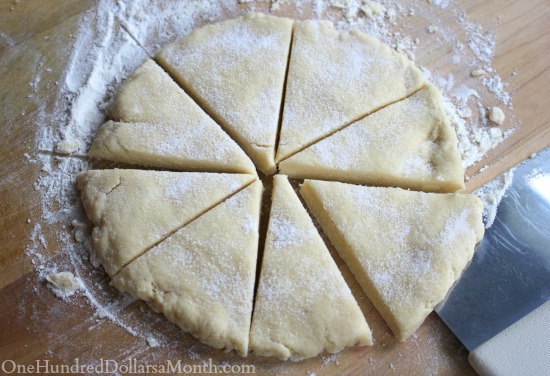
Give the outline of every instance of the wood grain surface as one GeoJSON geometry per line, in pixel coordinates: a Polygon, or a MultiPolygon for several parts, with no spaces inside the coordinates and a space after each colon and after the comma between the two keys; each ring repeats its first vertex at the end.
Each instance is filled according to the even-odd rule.
{"type": "MultiPolygon", "coordinates": [[[[374,347],[344,350],[339,356],[322,356],[297,363],[254,357],[243,359],[232,353],[227,354],[202,345],[138,301],[116,305],[120,317],[135,329],[150,328],[169,345],[151,349],[141,336],[135,336],[112,322],[96,315],[87,298],[80,296],[67,302],[55,297],[33,270],[33,265],[23,252],[29,244],[34,223],[42,223],[47,246],[40,249],[45,259],[69,266],[55,233],[63,224],[49,225],[41,219],[42,204],[39,193],[34,186],[42,166],[27,162],[24,153],[35,154],[36,126],[43,109],[52,109],[57,88],[53,83],[60,78],[68,58],[79,17],[94,4],[90,1],[24,1],[0,0],[0,340],[0,363],[9,358],[21,364],[31,364],[38,360],[48,360],[53,364],[73,364],[77,358],[81,364],[97,364],[103,358],[124,362],[131,358],[140,363],[159,364],[180,359],[186,364],[199,364],[212,358],[213,364],[254,364],[257,374],[307,374],[312,371],[318,375],[404,374],[475,375],[467,362],[467,351],[435,314],[431,314],[413,337],[402,343],[397,343],[382,319],[361,291],[349,271],[336,254],[332,252],[374,332],[374,347]],[[50,83],[37,89],[31,85],[38,70],[44,65],[52,69],[42,73],[42,81],[50,83]]],[[[515,126],[516,131],[481,161],[467,170],[467,190],[475,189],[550,144],[550,112],[547,107],[550,96],[550,60],[545,56],[550,49],[550,2],[543,0],[525,2],[497,0],[483,1],[462,0],[440,11],[440,19],[443,24],[457,6],[465,11],[472,22],[480,24],[496,33],[496,55],[493,64],[513,94],[515,119],[506,123],[506,127],[515,126]]],[[[433,71],[453,74],[457,82],[471,79],[463,66],[448,64],[450,51],[444,48],[434,49],[427,43],[416,52],[418,62],[433,71]]],[[[96,298],[104,305],[125,300],[110,284],[102,271],[90,270],[83,276],[86,282],[98,286],[96,298]]],[[[413,29],[425,36],[425,24],[418,23],[413,29]]],[[[53,151],[44,149],[43,155],[55,158],[53,151]]]]}

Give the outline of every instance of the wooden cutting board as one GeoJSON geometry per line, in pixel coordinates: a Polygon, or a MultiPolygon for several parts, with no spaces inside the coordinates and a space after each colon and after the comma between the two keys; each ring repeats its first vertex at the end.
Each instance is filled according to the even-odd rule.
{"type": "MultiPolygon", "coordinates": [[[[108,320],[96,317],[86,298],[78,297],[66,302],[54,296],[38,278],[24,252],[35,223],[41,223],[41,200],[34,186],[41,167],[37,164],[27,163],[23,153],[34,154],[35,136],[34,125],[39,115],[38,106],[52,107],[56,82],[60,77],[68,57],[79,16],[94,5],[91,1],[23,1],[0,0],[0,156],[0,362],[10,359],[20,364],[33,364],[37,360],[48,360],[53,364],[99,364],[101,358],[126,363],[131,357],[139,364],[165,364],[168,359],[191,365],[211,361],[215,365],[253,364],[258,374],[370,374],[407,374],[469,375],[474,373],[467,363],[467,352],[434,313],[430,315],[414,337],[403,343],[396,343],[388,328],[369,302],[337,255],[333,253],[373,329],[376,343],[373,347],[347,350],[336,356],[316,358],[297,363],[253,357],[245,359],[203,346],[139,302],[120,307],[120,316],[135,329],[148,328],[171,345],[151,349],[141,336],[135,336],[108,320]],[[46,85],[30,86],[39,70],[46,85]]],[[[465,0],[458,2],[473,22],[495,30],[497,43],[494,65],[501,77],[510,83],[516,120],[522,121],[515,132],[481,161],[467,170],[468,190],[476,188],[550,144],[550,113],[547,109],[550,96],[550,60],[545,56],[550,49],[550,2],[543,0],[527,2],[493,0],[481,2],[465,0]],[[482,174],[477,171],[487,165],[482,174]]],[[[448,50],[430,51],[428,46],[417,53],[418,60],[430,69],[453,74],[456,81],[467,80],[470,72],[459,65],[441,65],[448,50]]],[[[97,284],[97,297],[104,303],[121,302],[119,294],[108,286],[108,280],[102,272],[95,271],[86,275],[87,282],[97,284]]],[[[43,254],[61,264],[66,263],[59,240],[53,235],[55,227],[42,223],[46,233],[43,254]]],[[[455,4],[440,11],[441,23],[450,16],[455,4]]],[[[418,24],[414,30],[425,36],[425,25],[418,24]]]]}

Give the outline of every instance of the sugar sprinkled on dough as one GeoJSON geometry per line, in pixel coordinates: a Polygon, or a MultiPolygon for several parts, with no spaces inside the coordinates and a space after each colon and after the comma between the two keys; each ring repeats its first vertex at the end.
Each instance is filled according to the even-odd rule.
{"type": "MultiPolygon", "coordinates": [[[[167,198],[177,201],[186,200],[191,201],[215,187],[224,187],[228,189],[228,191],[234,191],[240,187],[241,181],[238,179],[232,179],[230,174],[224,174],[212,173],[208,174],[196,173],[184,173],[186,174],[177,175],[172,179],[168,180],[160,179],[157,181],[164,186],[163,195],[167,198]]],[[[157,176],[162,177],[162,172],[157,176]]]]}
{"type": "MultiPolygon", "coordinates": [[[[139,274],[146,271],[148,280],[156,286],[153,299],[163,302],[163,294],[173,294],[184,303],[186,298],[200,307],[211,307],[213,320],[227,321],[231,331],[247,333],[252,302],[252,293],[255,270],[256,248],[251,246],[258,235],[258,227],[257,212],[251,212],[256,197],[250,187],[241,191],[188,225],[151,250],[136,262],[133,269],[128,269],[127,275],[132,282],[139,274]],[[243,238],[221,233],[219,228],[224,228],[222,221],[229,220],[241,227],[251,225],[251,216],[256,219],[254,228],[244,234],[248,248],[242,249],[243,238]],[[178,290],[171,291],[172,283],[169,276],[178,276],[178,290]],[[168,274],[157,281],[155,277],[159,267],[164,269],[161,275],[168,274]]],[[[229,342],[233,335],[229,334],[229,342]]],[[[236,230],[231,226],[229,230],[236,230]]]]}
{"type": "MultiPolygon", "coordinates": [[[[311,146],[309,150],[319,158],[319,163],[341,169],[359,169],[365,160],[363,155],[368,154],[378,155],[389,153],[395,154],[397,144],[403,146],[396,134],[414,125],[414,119],[421,117],[424,112],[428,111],[429,102],[425,99],[423,92],[383,109],[380,114],[374,114],[367,117],[334,134],[332,138],[328,138],[311,146]],[[377,120],[382,113],[392,115],[387,119],[377,120]],[[378,126],[382,120],[385,126],[378,126]],[[369,126],[371,123],[376,126],[369,126]]],[[[427,153],[423,150],[400,150],[395,157],[399,159],[403,155],[414,155],[413,159],[407,161],[402,165],[404,175],[411,177],[420,176],[432,170],[430,161],[431,153],[427,153]]],[[[426,144],[410,145],[410,147],[416,147],[430,151],[431,143],[426,144]]]]}
{"type": "Polygon", "coordinates": [[[300,246],[302,244],[306,242],[316,235],[314,229],[303,230],[296,227],[289,219],[279,215],[270,217],[270,226],[274,236],[273,240],[275,249],[300,246]]]}
{"type": "Polygon", "coordinates": [[[447,247],[450,247],[466,235],[470,234],[472,230],[468,223],[468,219],[471,214],[468,209],[462,209],[459,213],[454,215],[447,219],[443,228],[436,240],[447,247]]]}
{"type": "MultiPolygon", "coordinates": [[[[184,72],[193,72],[183,76],[210,107],[214,109],[221,117],[244,133],[245,137],[258,145],[274,145],[279,109],[280,90],[277,72],[284,72],[286,65],[286,59],[277,53],[286,42],[286,35],[281,32],[274,32],[269,34],[259,33],[252,27],[245,23],[238,23],[230,28],[226,28],[223,33],[217,32],[187,48],[169,47],[162,52],[168,62],[184,72]],[[252,72],[258,66],[250,64],[262,64],[262,70],[275,73],[274,77],[261,76],[256,78],[264,82],[264,90],[246,98],[226,92],[232,86],[239,87],[248,85],[252,72]],[[213,58],[205,61],[204,56],[212,51],[219,53],[219,58],[213,58]],[[209,72],[207,76],[199,77],[199,73],[209,72]],[[269,58],[258,61],[263,55],[269,58]]],[[[240,93],[245,93],[244,88],[240,93]]]]}
{"type": "Polygon", "coordinates": [[[228,159],[233,159],[227,144],[210,137],[205,138],[199,136],[205,134],[205,127],[203,122],[199,122],[190,129],[183,130],[175,127],[169,127],[163,128],[163,132],[159,135],[158,143],[153,139],[157,152],[162,154],[165,153],[176,155],[183,155],[191,157],[198,160],[211,160],[224,161],[228,159]],[[195,140],[201,140],[201,142],[192,142],[195,140]],[[215,150],[215,153],[211,153],[210,150],[215,150]]]}
{"type": "MultiPolygon", "coordinates": [[[[474,213],[469,209],[462,209],[458,211],[450,211],[442,227],[434,227],[431,214],[435,210],[438,204],[432,200],[450,196],[435,194],[413,194],[406,191],[390,188],[383,189],[353,185],[345,185],[345,189],[331,191],[331,195],[325,194],[323,202],[329,213],[334,212],[343,201],[350,199],[358,213],[363,213],[372,225],[381,227],[385,231],[378,231],[374,228],[368,229],[372,244],[381,244],[392,252],[381,254],[382,250],[371,250],[361,255],[360,262],[363,266],[384,299],[401,304],[413,304],[425,295],[425,290],[415,292],[416,280],[437,282],[441,276],[439,271],[433,265],[450,263],[454,256],[454,247],[464,239],[469,239],[476,236],[470,222],[474,213]],[[399,195],[393,196],[394,192],[408,197],[406,206],[399,195]],[[424,229],[428,229],[433,233],[426,233],[424,229]]],[[[340,231],[348,236],[366,231],[363,223],[349,222],[341,222],[340,231]]],[[[343,183],[331,183],[344,187],[343,183]]],[[[318,189],[330,189],[322,186],[318,189]]],[[[430,286],[429,282],[421,285],[430,286]]]]}

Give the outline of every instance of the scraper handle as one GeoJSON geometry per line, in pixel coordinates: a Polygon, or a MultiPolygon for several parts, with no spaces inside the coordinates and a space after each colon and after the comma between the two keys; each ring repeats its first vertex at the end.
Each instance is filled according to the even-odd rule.
{"type": "Polygon", "coordinates": [[[482,376],[550,375],[550,300],[542,305],[488,341],[476,348],[469,356],[470,365],[482,376]]]}

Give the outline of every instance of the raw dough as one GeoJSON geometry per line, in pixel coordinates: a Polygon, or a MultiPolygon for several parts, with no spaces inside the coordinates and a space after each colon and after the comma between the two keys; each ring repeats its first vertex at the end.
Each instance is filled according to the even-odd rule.
{"type": "Polygon", "coordinates": [[[75,277],[73,273],[64,271],[66,272],[53,273],[46,276],[46,280],[55,288],[61,292],[71,292],[77,290],[81,288],[81,284],[80,280],[75,277]]]}
{"type": "Polygon", "coordinates": [[[498,107],[494,106],[489,108],[489,119],[493,122],[498,125],[502,125],[505,119],[505,116],[503,110],[498,107]]]}
{"type": "Polygon", "coordinates": [[[262,183],[257,181],[201,216],[125,267],[113,278],[112,284],[120,290],[146,301],[154,309],[203,342],[216,348],[235,349],[242,357],[247,354],[254,288],[258,245],[258,229],[262,189],[262,183]]]}
{"type": "Polygon", "coordinates": [[[147,166],[187,170],[226,172],[256,173],[252,162],[231,138],[155,63],[148,59],[121,87],[115,101],[111,112],[114,119],[133,124],[125,124],[109,122],[102,126],[89,152],[90,157],[147,166]]]}
{"type": "Polygon", "coordinates": [[[440,194],[408,191],[396,188],[367,187],[336,182],[306,180],[300,191],[308,206],[335,247],[353,273],[367,295],[399,340],[405,340],[419,327],[427,316],[442,299],[472,257],[475,244],[481,240],[484,230],[482,219],[482,202],[471,194],[440,194]]]}
{"type": "Polygon", "coordinates": [[[277,175],[274,179],[273,201],[263,258],[260,278],[251,330],[251,350],[257,355],[274,356],[283,360],[290,358],[299,359],[313,357],[324,351],[338,352],[347,346],[360,345],[372,345],[371,332],[357,304],[324,243],[303,206],[285,176],[277,175]]]}
{"type": "Polygon", "coordinates": [[[187,129],[173,124],[129,123],[122,123],[109,121],[100,128],[89,153],[91,157],[141,165],[191,171],[231,172],[256,174],[254,165],[241,149],[216,125],[209,120],[196,123],[187,129]]]}
{"type": "Polygon", "coordinates": [[[256,176],[244,174],[226,174],[178,172],[168,172],[112,169],[114,170],[90,170],[79,175],[77,181],[86,213],[94,225],[92,236],[93,246],[107,273],[111,276],[115,275],[122,267],[162,240],[172,232],[189,222],[249,184],[256,180],[256,176]]]}
{"type": "MultiPolygon", "coordinates": [[[[293,175],[402,186],[428,190],[451,191],[463,188],[462,169],[456,146],[456,137],[443,113],[438,91],[427,83],[413,63],[380,42],[357,31],[337,32],[328,21],[297,22],[291,49],[294,20],[254,14],[203,27],[162,49],[156,58],[183,88],[152,60],[146,61],[122,86],[112,108],[112,120],[103,125],[90,151],[90,156],[163,168],[247,173],[166,172],[135,170],[94,170],[79,174],[78,183],[86,213],[93,223],[92,245],[116,288],[140,298],[206,344],[246,355],[251,348],[255,354],[295,359],[308,358],[325,351],[338,352],[347,346],[372,344],[372,334],[361,311],[304,207],[285,176],[276,176],[271,212],[254,312],[252,316],[262,184],[257,179],[255,167],[267,174],[276,172],[276,164],[293,175]],[[280,142],[275,156],[278,123],[281,119],[280,142]],[[283,96],[285,100],[283,117],[279,120],[283,96]],[[283,94],[287,67],[289,84],[283,94]]],[[[400,340],[409,337],[442,298],[472,256],[474,245],[483,236],[480,201],[470,195],[420,193],[391,188],[371,188],[339,183],[306,180],[301,190],[307,203],[373,303],[400,340]]]]}
{"type": "Polygon", "coordinates": [[[381,42],[358,31],[341,32],[334,30],[332,23],[324,21],[306,21],[296,23],[293,39],[280,138],[276,159],[278,163],[335,131],[383,106],[404,98],[421,88],[425,84],[425,79],[413,63],[381,42]]]}
{"type": "Polygon", "coordinates": [[[446,116],[440,91],[432,85],[428,86],[409,98],[388,106],[307,148],[280,163],[280,172],[296,178],[312,178],[373,185],[394,186],[426,191],[453,192],[464,188],[462,160],[457,147],[458,141],[455,132],[446,116]]]}
{"type": "Polygon", "coordinates": [[[161,50],[157,57],[159,61],[178,81],[224,128],[241,146],[252,159],[258,169],[267,174],[275,172],[276,168],[274,161],[276,139],[292,30],[293,20],[257,14],[251,14],[239,18],[205,26],[180,39],[161,50]]]}

